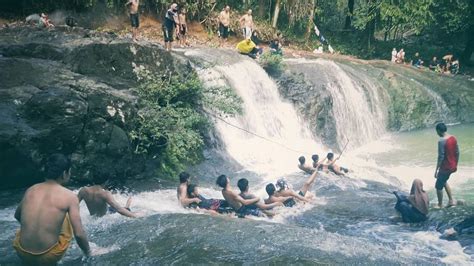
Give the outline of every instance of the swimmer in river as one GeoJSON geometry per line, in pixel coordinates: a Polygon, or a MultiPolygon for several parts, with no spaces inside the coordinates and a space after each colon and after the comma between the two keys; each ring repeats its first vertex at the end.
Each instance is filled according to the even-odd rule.
{"type": "Polygon", "coordinates": [[[20,222],[21,226],[17,232],[13,244],[13,246],[21,260],[26,265],[56,265],[59,260],[64,256],[74,235],[77,243],[86,256],[90,255],[91,251],[87,237],[82,225],[79,208],[79,201],[75,193],[64,187],[63,184],[67,183],[71,174],[71,161],[65,156],[61,154],[53,154],[48,159],[46,165],[46,178],[45,182],[32,186],[27,190],[14,215],[15,219],[20,222]]]}
{"type": "Polygon", "coordinates": [[[194,203],[199,204],[201,200],[197,197],[193,198],[189,198],[188,195],[187,191],[189,183],[190,175],[189,173],[185,172],[180,172],[179,177],[180,183],[177,189],[177,197],[183,207],[189,207],[190,204],[194,203]]]}
{"type": "Polygon", "coordinates": [[[296,203],[292,196],[285,197],[279,196],[275,196],[276,188],[274,184],[272,183],[266,185],[265,189],[269,197],[264,201],[266,204],[281,203],[286,207],[291,207],[295,205],[296,203]]]}
{"type": "Polygon", "coordinates": [[[192,202],[194,203],[189,204],[190,209],[191,208],[198,208],[216,213],[216,212],[221,214],[234,212],[233,211],[233,210],[225,200],[217,199],[210,199],[206,198],[199,193],[199,190],[197,185],[193,184],[189,184],[187,187],[187,195],[189,199],[193,199],[196,198],[201,199],[199,203],[192,202]]]}
{"type": "Polygon", "coordinates": [[[300,156],[298,159],[299,162],[298,167],[301,170],[307,173],[308,174],[312,174],[315,170],[316,172],[316,168],[315,168],[311,165],[305,163],[306,161],[305,157],[304,156],[300,156]]]}
{"type": "Polygon", "coordinates": [[[327,172],[328,170],[327,165],[325,165],[321,162],[319,162],[319,155],[315,154],[311,156],[313,163],[312,162],[312,167],[318,171],[322,171],[327,172]]]}
{"type": "Polygon", "coordinates": [[[309,202],[313,196],[309,191],[309,190],[314,183],[318,172],[314,171],[311,175],[305,182],[301,188],[299,192],[296,192],[288,186],[287,182],[283,179],[278,179],[276,188],[273,184],[267,185],[266,190],[269,195],[269,197],[266,201],[267,204],[283,200],[284,205],[287,207],[293,207],[296,203],[295,199],[299,201],[305,202],[309,202]]]}
{"type": "Polygon", "coordinates": [[[217,178],[216,183],[217,185],[222,188],[222,194],[224,198],[229,204],[236,212],[239,217],[243,217],[247,215],[262,216],[262,213],[258,209],[253,207],[256,203],[260,201],[260,198],[256,197],[251,199],[245,199],[241,197],[241,196],[234,192],[230,184],[230,179],[225,175],[221,175],[217,178]]]}
{"type": "MultiPolygon", "coordinates": [[[[275,207],[279,206],[283,206],[283,203],[279,202],[271,203],[272,204],[267,204],[264,202],[259,201],[259,202],[249,206],[249,208],[256,208],[260,209],[263,213],[270,217],[271,217],[275,215],[273,212],[267,211],[274,208],[275,207]]],[[[237,186],[238,186],[241,192],[239,195],[244,199],[251,199],[256,198],[256,196],[250,193],[249,190],[249,181],[245,178],[243,178],[238,180],[237,186]]]]}
{"type": "Polygon", "coordinates": [[[138,214],[131,212],[130,208],[131,202],[131,197],[129,197],[125,206],[121,206],[114,198],[111,192],[104,188],[107,181],[105,178],[101,179],[95,179],[93,186],[81,188],[78,194],[79,202],[84,200],[89,211],[90,215],[101,217],[108,213],[111,214],[118,213],[124,216],[132,218],[136,218],[138,214]]]}
{"type": "Polygon", "coordinates": [[[326,162],[328,169],[338,175],[344,175],[344,173],[348,173],[349,170],[347,168],[341,167],[335,163],[340,158],[334,158],[334,153],[331,152],[327,154],[326,162]]]}

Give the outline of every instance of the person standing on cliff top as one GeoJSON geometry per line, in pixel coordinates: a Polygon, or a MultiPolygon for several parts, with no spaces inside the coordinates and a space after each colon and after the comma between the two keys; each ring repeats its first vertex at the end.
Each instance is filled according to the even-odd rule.
{"type": "Polygon", "coordinates": [[[441,137],[438,142],[438,155],[437,164],[434,176],[437,180],[436,181],[435,187],[437,191],[438,207],[442,208],[443,196],[443,187],[447,194],[449,199],[448,203],[448,207],[455,205],[455,202],[453,201],[451,189],[447,182],[451,174],[457,171],[457,167],[459,159],[459,148],[455,136],[451,135],[447,133],[447,126],[443,123],[437,123],[436,128],[437,135],[441,137]]]}
{"type": "Polygon", "coordinates": [[[45,182],[30,187],[26,192],[16,211],[14,217],[21,223],[21,228],[17,231],[13,246],[23,263],[27,265],[55,265],[65,255],[74,234],[77,243],[83,252],[88,256],[91,252],[86,233],[84,232],[81,220],[79,208],[79,201],[76,194],[62,186],[69,180],[71,173],[71,161],[65,156],[61,154],[53,154],[48,159],[46,165],[46,174],[45,182]]]}
{"type": "Polygon", "coordinates": [[[187,41],[187,37],[188,29],[186,21],[186,10],[185,8],[181,8],[179,12],[178,18],[179,20],[179,39],[180,47],[183,48],[188,45],[187,41]]]}
{"type": "Polygon", "coordinates": [[[133,42],[137,42],[138,35],[139,21],[138,6],[139,8],[139,0],[129,0],[126,4],[126,6],[129,6],[129,10],[131,23],[132,31],[132,38],[133,42]]]}
{"type": "Polygon", "coordinates": [[[254,24],[252,15],[252,11],[253,10],[249,9],[246,14],[241,17],[239,21],[240,23],[241,29],[242,27],[243,37],[246,39],[250,39],[252,35],[252,31],[254,30],[254,24]]]}
{"type": "Polygon", "coordinates": [[[167,51],[171,51],[172,47],[173,37],[175,27],[176,29],[176,34],[179,34],[179,26],[178,9],[178,5],[174,2],[167,11],[165,15],[162,28],[163,28],[164,39],[165,43],[165,48],[167,51]]]}
{"type": "Polygon", "coordinates": [[[220,40],[220,44],[221,46],[223,42],[227,42],[228,37],[229,33],[230,17],[230,7],[227,5],[221,12],[219,15],[218,19],[219,21],[219,30],[220,40]]]}

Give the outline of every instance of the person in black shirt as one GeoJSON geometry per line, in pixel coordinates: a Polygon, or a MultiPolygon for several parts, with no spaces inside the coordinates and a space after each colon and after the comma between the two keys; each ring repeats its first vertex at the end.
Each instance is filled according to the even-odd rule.
{"type": "Polygon", "coordinates": [[[178,5],[174,2],[167,11],[163,22],[163,30],[165,45],[165,49],[170,52],[172,48],[173,36],[175,29],[176,29],[178,35],[179,31],[179,27],[176,26],[179,25],[178,12],[177,14],[178,9],[178,5]]]}

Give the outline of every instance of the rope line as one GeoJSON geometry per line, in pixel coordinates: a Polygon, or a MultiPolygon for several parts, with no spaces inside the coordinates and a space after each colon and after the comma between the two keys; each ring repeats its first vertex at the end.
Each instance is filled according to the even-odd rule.
{"type": "Polygon", "coordinates": [[[272,140],[243,128],[233,124],[218,116],[210,113],[204,110],[204,112],[213,117],[221,121],[230,126],[245,132],[254,136],[262,139],[269,142],[280,146],[288,150],[299,154],[303,154],[311,156],[309,153],[295,149],[292,148],[286,145],[276,141],[272,140]]]}

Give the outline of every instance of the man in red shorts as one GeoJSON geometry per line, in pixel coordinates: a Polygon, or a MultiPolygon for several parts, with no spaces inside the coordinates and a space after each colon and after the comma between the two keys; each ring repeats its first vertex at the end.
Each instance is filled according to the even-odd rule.
{"type": "Polygon", "coordinates": [[[437,134],[441,137],[438,143],[438,155],[437,166],[435,172],[436,183],[435,186],[437,191],[438,205],[441,209],[443,200],[443,193],[442,189],[445,189],[449,199],[448,206],[453,206],[454,202],[452,196],[451,189],[447,182],[449,178],[452,173],[456,172],[459,159],[459,149],[456,138],[454,136],[447,133],[447,126],[443,123],[438,123],[436,126],[436,130],[437,134]]]}

